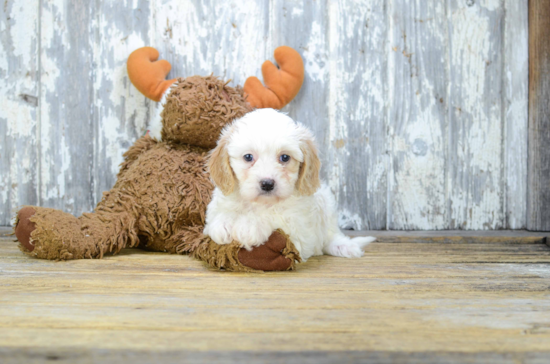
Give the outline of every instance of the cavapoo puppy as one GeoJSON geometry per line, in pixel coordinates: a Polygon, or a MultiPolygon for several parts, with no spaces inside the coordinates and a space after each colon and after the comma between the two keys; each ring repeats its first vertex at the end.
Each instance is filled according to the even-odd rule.
{"type": "Polygon", "coordinates": [[[363,255],[363,248],[376,239],[372,237],[358,237],[351,239],[343,234],[338,227],[335,199],[327,186],[321,186],[319,177],[320,163],[312,133],[305,127],[284,114],[272,109],[260,109],[249,113],[224,128],[216,148],[212,152],[208,164],[210,175],[216,187],[207,210],[204,234],[209,235],[217,244],[228,244],[235,240],[240,242],[247,249],[260,245],[266,241],[273,231],[279,228],[288,234],[304,261],[312,256],[326,254],[344,257],[359,257],[363,255]]]}

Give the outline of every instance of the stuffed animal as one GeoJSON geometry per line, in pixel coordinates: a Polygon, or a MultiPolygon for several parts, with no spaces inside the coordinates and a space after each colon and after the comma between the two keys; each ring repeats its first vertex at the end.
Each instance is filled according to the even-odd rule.
{"type": "Polygon", "coordinates": [[[206,160],[210,151],[215,147],[222,128],[227,124],[256,108],[281,108],[295,97],[303,83],[304,69],[301,57],[294,49],[282,46],[276,49],[274,55],[279,68],[267,60],[261,68],[266,87],[255,77],[248,78],[243,87],[230,87],[227,82],[213,76],[198,76],[165,80],[171,66],[166,60],[158,60],[159,54],[154,48],[146,47],[138,49],[130,55],[127,65],[129,78],[138,90],[151,99],[157,101],[163,100],[163,109],[159,116],[157,126],[152,127],[151,133],[137,140],[125,154],[114,187],[104,194],[93,213],[85,213],[79,217],[54,209],[26,205],[18,212],[14,229],[21,250],[27,255],[39,258],[57,260],[101,258],[108,253],[117,254],[121,249],[137,247],[149,250],[190,255],[208,263],[211,267],[233,271],[276,270],[291,270],[300,259],[297,250],[283,231],[275,231],[263,245],[249,251],[242,248],[236,241],[228,245],[218,245],[202,233],[205,221],[205,212],[214,188],[206,169],[206,160]]]}

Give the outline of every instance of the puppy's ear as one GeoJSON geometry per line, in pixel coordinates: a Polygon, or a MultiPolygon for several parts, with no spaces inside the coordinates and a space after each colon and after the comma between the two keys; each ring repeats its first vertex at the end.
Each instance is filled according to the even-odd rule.
{"type": "Polygon", "coordinates": [[[219,140],[215,149],[211,153],[207,165],[210,176],[216,186],[221,190],[224,195],[227,195],[233,192],[237,184],[237,180],[230,165],[229,156],[227,149],[229,142],[229,132],[224,132],[219,140]]]}
{"type": "Polygon", "coordinates": [[[309,196],[314,194],[320,186],[320,179],[319,175],[320,171],[321,163],[318,156],[317,148],[312,137],[306,137],[301,143],[300,147],[303,154],[303,162],[301,163],[297,182],[296,183],[296,188],[301,195],[309,196]]]}

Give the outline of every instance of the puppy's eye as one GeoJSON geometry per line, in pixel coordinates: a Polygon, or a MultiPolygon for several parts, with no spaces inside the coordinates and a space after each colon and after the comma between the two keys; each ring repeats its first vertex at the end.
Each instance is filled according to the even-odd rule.
{"type": "Polygon", "coordinates": [[[283,154],[279,157],[279,160],[284,163],[288,162],[289,161],[291,157],[289,155],[283,154]]]}
{"type": "Polygon", "coordinates": [[[243,157],[245,161],[249,162],[253,161],[253,155],[251,154],[245,154],[243,157]]]}

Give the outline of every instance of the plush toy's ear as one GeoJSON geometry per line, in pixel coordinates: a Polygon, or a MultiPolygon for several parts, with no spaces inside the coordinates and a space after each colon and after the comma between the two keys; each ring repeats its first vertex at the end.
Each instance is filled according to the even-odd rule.
{"type": "Polygon", "coordinates": [[[229,143],[229,132],[225,131],[224,132],[219,140],[215,149],[211,153],[207,165],[210,176],[215,186],[219,188],[225,196],[226,195],[231,194],[235,189],[237,184],[237,180],[231,167],[227,147],[229,143]]]}
{"type": "Polygon", "coordinates": [[[157,50],[151,47],[142,47],[131,53],[127,62],[127,69],[130,80],[135,87],[145,96],[155,101],[160,101],[164,93],[177,79],[168,80],[164,80],[171,69],[171,65],[168,61],[164,60],[157,61],[159,54],[157,50]]]}
{"type": "Polygon", "coordinates": [[[302,59],[298,52],[287,46],[282,46],[275,49],[274,57],[280,68],[280,69],[269,61],[265,61],[262,67],[262,73],[266,87],[255,77],[249,77],[244,84],[244,92],[250,105],[255,108],[268,108],[281,109],[293,99],[298,93],[303,83],[304,77],[304,67],[302,59]]]}
{"type": "Polygon", "coordinates": [[[301,145],[300,147],[303,154],[303,162],[301,163],[298,178],[296,185],[297,191],[302,195],[308,196],[314,194],[320,186],[320,179],[319,175],[320,171],[321,163],[318,156],[318,152],[314,142],[313,137],[308,137],[301,141],[301,145]]]}

